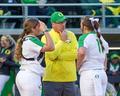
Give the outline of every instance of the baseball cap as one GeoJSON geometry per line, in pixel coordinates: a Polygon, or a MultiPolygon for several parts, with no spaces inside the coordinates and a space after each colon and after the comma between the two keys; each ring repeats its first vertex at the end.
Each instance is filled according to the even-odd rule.
{"type": "Polygon", "coordinates": [[[111,59],[118,58],[119,59],[120,58],[119,55],[115,54],[113,54],[112,56],[111,54],[111,59]]]}
{"type": "Polygon", "coordinates": [[[58,12],[54,12],[51,16],[51,22],[54,23],[59,23],[63,22],[67,19],[62,12],[56,11],[58,12]]]}

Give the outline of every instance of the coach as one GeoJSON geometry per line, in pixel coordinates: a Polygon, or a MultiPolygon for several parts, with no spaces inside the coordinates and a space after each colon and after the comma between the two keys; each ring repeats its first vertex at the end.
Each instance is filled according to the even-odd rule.
{"type": "MultiPolygon", "coordinates": [[[[66,17],[60,12],[54,12],[51,16],[52,30],[51,28],[50,32],[49,32],[51,36],[55,46],[55,50],[51,52],[46,52],[45,55],[46,67],[44,77],[43,79],[44,83],[44,90],[45,96],[75,96],[75,87],[74,83],[76,80],[76,67],[75,60],[77,56],[76,57],[77,51],[77,41],[75,36],[73,32],[66,30],[66,17]]],[[[41,40],[45,43],[46,41],[44,35],[41,40]]]]}

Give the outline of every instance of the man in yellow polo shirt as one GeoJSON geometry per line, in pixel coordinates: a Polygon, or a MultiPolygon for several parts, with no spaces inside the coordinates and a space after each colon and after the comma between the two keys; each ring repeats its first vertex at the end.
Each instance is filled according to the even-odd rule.
{"type": "MultiPolygon", "coordinates": [[[[46,64],[45,73],[43,78],[44,84],[43,82],[44,88],[44,92],[45,96],[75,96],[75,87],[74,83],[76,80],[76,66],[75,62],[77,55],[76,57],[77,51],[77,41],[75,36],[73,32],[67,30],[66,27],[66,17],[60,12],[54,12],[51,16],[52,30],[51,28],[50,32],[49,32],[51,36],[55,46],[55,50],[51,52],[46,52],[45,54],[45,58],[46,64]]],[[[44,35],[42,38],[42,42],[46,43],[45,37],[44,35]]]]}

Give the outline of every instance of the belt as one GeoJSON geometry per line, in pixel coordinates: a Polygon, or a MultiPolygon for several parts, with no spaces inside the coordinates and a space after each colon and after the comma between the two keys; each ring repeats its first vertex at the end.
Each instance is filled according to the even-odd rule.
{"type": "Polygon", "coordinates": [[[92,69],[95,70],[105,70],[101,68],[99,69],[92,69]]]}
{"type": "Polygon", "coordinates": [[[39,58],[35,59],[37,58],[28,58],[22,57],[26,60],[33,61],[37,60],[38,61],[41,59],[39,58]]]}

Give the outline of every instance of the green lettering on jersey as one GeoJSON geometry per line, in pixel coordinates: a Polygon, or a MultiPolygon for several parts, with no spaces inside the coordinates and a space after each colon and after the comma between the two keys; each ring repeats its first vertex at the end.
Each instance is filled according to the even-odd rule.
{"type": "Polygon", "coordinates": [[[99,39],[96,39],[98,46],[99,52],[101,53],[102,52],[101,45],[99,39]]]}

